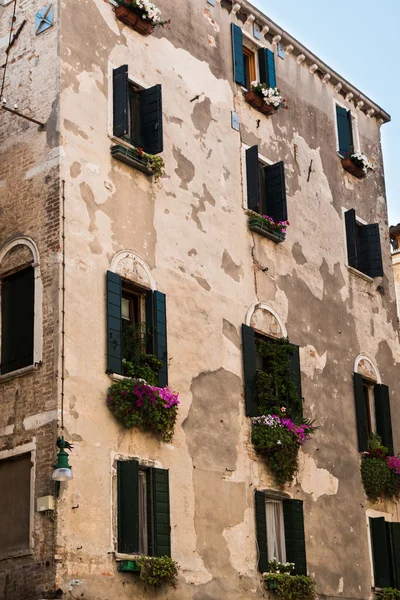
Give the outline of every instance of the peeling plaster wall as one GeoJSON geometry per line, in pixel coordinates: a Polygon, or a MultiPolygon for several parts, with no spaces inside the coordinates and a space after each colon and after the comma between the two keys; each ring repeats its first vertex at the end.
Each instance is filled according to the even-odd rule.
{"type": "MultiPolygon", "coordinates": [[[[74,480],[65,487],[58,502],[57,557],[57,585],[66,591],[71,580],[80,579],[79,593],[86,599],[153,597],[131,576],[118,573],[113,555],[115,545],[112,463],[116,455],[142,457],[170,470],[172,553],[181,566],[179,586],[167,598],[201,600],[262,598],[264,594],[257,568],[253,502],[253,490],[275,487],[265,465],[255,456],[250,440],[250,425],[244,414],[240,327],[251,304],[264,302],[274,309],[286,326],[290,340],[301,347],[303,393],[306,417],[314,418],[322,427],[301,452],[297,479],[286,491],[304,501],[308,565],[323,598],[369,599],[371,574],[366,524],[367,503],[360,480],[352,381],[354,360],[360,352],[371,356],[392,392],[392,416],[396,447],[400,421],[394,402],[399,393],[397,325],[394,286],[390,258],[378,122],[359,113],[359,129],[362,149],[377,162],[377,172],[367,180],[357,181],[343,171],[335,152],[334,88],[321,82],[291,56],[277,60],[277,76],[290,108],[266,119],[247,105],[232,80],[229,2],[217,3],[214,9],[201,0],[184,3],[158,0],[163,14],[172,18],[172,28],[144,38],[115,19],[111,4],[99,0],[71,1],[62,5],[61,52],[61,176],[66,182],[66,437],[76,445],[72,457],[74,480]],[[170,386],[180,393],[181,406],[173,443],[160,445],[151,435],[121,429],[104,404],[110,380],[106,374],[105,274],[115,253],[123,249],[131,249],[147,262],[159,290],[167,294],[167,314],[170,386]],[[112,67],[127,63],[130,74],[147,85],[162,84],[166,175],[157,186],[141,173],[110,158],[110,76],[112,67]],[[260,153],[272,161],[286,160],[290,228],[285,243],[277,245],[247,230],[242,189],[242,144],[259,144],[260,153]],[[343,209],[353,208],[366,221],[380,223],[385,277],[370,284],[347,269],[343,209]],[[231,128],[231,110],[240,114],[240,133],[231,128]],[[309,183],[307,177],[311,159],[314,164],[309,183]]],[[[395,514],[396,507],[387,501],[379,509],[395,514]]]]}
{"type": "Polygon", "coordinates": [[[400,319],[400,253],[397,251],[392,254],[392,260],[394,276],[395,284],[396,297],[397,303],[398,318],[400,319]]]}

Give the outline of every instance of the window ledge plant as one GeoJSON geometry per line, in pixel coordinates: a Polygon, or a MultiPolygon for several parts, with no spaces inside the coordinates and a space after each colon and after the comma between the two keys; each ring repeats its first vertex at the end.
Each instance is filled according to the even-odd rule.
{"type": "Polygon", "coordinates": [[[376,592],[376,596],[381,600],[400,600],[400,590],[399,590],[395,588],[382,588],[381,590],[377,591],[376,592]]]}
{"type": "Polygon", "coordinates": [[[147,584],[157,587],[167,586],[176,587],[178,571],[179,567],[178,563],[168,556],[156,557],[150,557],[144,556],[135,561],[140,571],[140,580],[147,584]]]}
{"type": "Polygon", "coordinates": [[[275,573],[267,573],[263,575],[265,587],[275,593],[280,600],[315,600],[316,596],[316,584],[309,576],[301,575],[292,575],[285,573],[281,574],[275,573]]]}
{"type": "Polygon", "coordinates": [[[248,209],[247,213],[249,217],[248,221],[249,229],[250,229],[278,243],[285,240],[287,228],[290,224],[289,221],[283,221],[275,222],[269,215],[261,215],[248,209]]]}
{"type": "Polygon", "coordinates": [[[153,32],[155,27],[162,27],[169,26],[171,20],[161,21],[161,11],[149,0],[116,0],[118,5],[115,12],[118,19],[128,26],[134,29],[142,35],[147,36],[153,32]]]}
{"type": "Polygon", "coordinates": [[[361,179],[366,177],[370,171],[374,172],[375,168],[374,165],[370,162],[366,155],[361,152],[356,152],[352,150],[343,157],[342,161],[342,165],[345,170],[349,172],[356,177],[361,179]]]}
{"type": "Polygon", "coordinates": [[[143,148],[132,146],[130,148],[120,145],[115,145],[111,147],[111,152],[112,156],[121,161],[136,168],[149,175],[153,175],[157,182],[165,173],[165,163],[162,157],[158,155],[154,155],[144,152],[143,148]]]}
{"type": "Polygon", "coordinates": [[[267,87],[266,83],[261,83],[257,81],[253,81],[251,84],[251,89],[245,93],[245,99],[249,104],[267,116],[274,114],[279,108],[288,108],[286,101],[281,95],[277,87],[267,87]]]}
{"type": "Polygon", "coordinates": [[[377,501],[380,497],[390,498],[399,496],[400,492],[400,456],[388,456],[388,448],[382,445],[381,439],[377,434],[372,434],[369,440],[369,450],[363,454],[361,466],[361,473],[364,489],[367,496],[372,500],[377,501]]]}

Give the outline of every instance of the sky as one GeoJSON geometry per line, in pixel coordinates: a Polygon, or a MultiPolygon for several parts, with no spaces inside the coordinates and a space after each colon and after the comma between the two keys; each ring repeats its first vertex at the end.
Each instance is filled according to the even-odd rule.
{"type": "Polygon", "coordinates": [[[282,3],[270,0],[250,0],[250,2],[294,37],[362,92],[392,116],[392,122],[382,125],[381,130],[387,195],[390,225],[400,223],[400,178],[398,174],[400,166],[396,164],[396,159],[400,159],[400,149],[397,144],[400,139],[400,49],[399,42],[400,0],[363,0],[363,2],[338,2],[334,0],[286,0],[282,3]]]}

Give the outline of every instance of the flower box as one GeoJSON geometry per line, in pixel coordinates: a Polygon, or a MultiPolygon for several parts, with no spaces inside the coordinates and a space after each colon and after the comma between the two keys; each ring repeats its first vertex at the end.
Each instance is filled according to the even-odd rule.
{"type": "Polygon", "coordinates": [[[261,220],[256,218],[252,218],[250,217],[248,221],[249,229],[271,240],[276,243],[280,243],[285,240],[286,234],[282,232],[277,232],[279,231],[274,232],[268,227],[266,223],[261,222],[261,220]]]}
{"type": "Polygon", "coordinates": [[[256,91],[250,90],[245,93],[245,98],[248,103],[254,108],[267,116],[273,115],[276,111],[273,105],[268,104],[264,101],[263,97],[259,95],[256,91]]]}
{"type": "Polygon", "coordinates": [[[122,5],[120,5],[115,8],[115,13],[118,19],[128,26],[135,30],[143,36],[147,36],[154,32],[154,25],[149,21],[144,20],[141,16],[132,10],[122,5]]]}
{"type": "Polygon", "coordinates": [[[142,159],[135,155],[133,151],[121,145],[116,145],[111,147],[111,155],[118,160],[127,164],[139,170],[148,175],[153,175],[154,173],[152,169],[148,165],[147,161],[142,159]]]}
{"type": "Polygon", "coordinates": [[[124,572],[131,572],[140,573],[141,569],[140,565],[134,560],[123,560],[118,562],[118,570],[124,572]]]}
{"type": "Polygon", "coordinates": [[[275,591],[277,588],[277,580],[271,578],[269,579],[265,579],[265,587],[270,590],[275,591]]]}
{"type": "Polygon", "coordinates": [[[366,173],[364,169],[363,168],[356,165],[355,164],[349,157],[346,157],[341,160],[343,168],[354,176],[360,179],[362,179],[366,177],[366,173]]]}

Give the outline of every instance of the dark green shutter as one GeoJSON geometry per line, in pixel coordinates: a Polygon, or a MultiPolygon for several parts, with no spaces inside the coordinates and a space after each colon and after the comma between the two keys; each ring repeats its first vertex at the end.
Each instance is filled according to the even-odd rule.
{"type": "Polygon", "coordinates": [[[163,152],[163,130],[162,107],[162,90],[161,85],[156,85],[140,92],[140,121],[141,137],[144,150],[150,154],[157,154],[163,152]]]}
{"type": "Polygon", "coordinates": [[[380,237],[379,227],[378,223],[360,226],[360,249],[359,264],[358,269],[371,277],[383,276],[383,270],[380,237]]]}
{"type": "Polygon", "coordinates": [[[274,52],[266,48],[260,48],[258,51],[259,67],[260,79],[260,83],[265,83],[268,88],[272,88],[276,87],[276,82],[275,63],[274,52]]]}
{"type": "Polygon", "coordinates": [[[387,447],[390,455],[394,454],[391,417],[389,393],[389,388],[385,385],[378,384],[374,386],[375,409],[376,425],[377,433],[382,439],[383,445],[387,447]]]}
{"type": "Polygon", "coordinates": [[[113,70],[113,134],[117,137],[121,137],[127,134],[129,130],[128,119],[128,65],[123,65],[120,67],[113,70]]]}
{"type": "Polygon", "coordinates": [[[339,144],[339,153],[343,156],[349,154],[352,146],[353,146],[352,131],[351,112],[337,105],[336,107],[337,123],[338,134],[339,144]]]}
{"type": "Polygon", "coordinates": [[[148,332],[146,340],[146,354],[155,354],[156,350],[156,335],[154,317],[155,313],[154,302],[154,292],[150,289],[146,294],[145,298],[146,324],[148,327],[148,332]]]}
{"type": "Polygon", "coordinates": [[[33,364],[34,358],[33,354],[34,348],[34,267],[29,267],[3,279],[1,285],[1,325],[2,329],[1,342],[1,373],[4,374],[33,364]]]}
{"type": "Polygon", "coordinates": [[[374,573],[374,586],[381,588],[390,587],[391,583],[390,578],[390,572],[389,547],[384,517],[377,518],[369,518],[371,537],[374,573]]]}
{"type": "Polygon", "coordinates": [[[246,168],[247,190],[247,195],[248,209],[262,213],[262,208],[260,205],[260,195],[259,172],[258,150],[258,146],[256,145],[246,149],[246,168]]]}
{"type": "Polygon", "coordinates": [[[234,81],[242,86],[246,85],[244,58],[243,50],[242,31],[240,27],[233,23],[232,24],[231,30],[232,32],[232,38],[233,60],[233,67],[234,81]]]}
{"type": "Polygon", "coordinates": [[[389,552],[391,559],[390,567],[390,571],[391,587],[395,588],[400,589],[400,523],[387,522],[386,525],[390,552],[389,552]]]}
{"type": "Polygon", "coordinates": [[[138,486],[138,462],[134,460],[128,460],[126,461],[118,461],[117,466],[117,482],[118,504],[118,552],[127,554],[138,552],[139,548],[139,509],[138,486]]]}
{"type": "Polygon", "coordinates": [[[355,404],[358,438],[358,447],[359,451],[368,451],[368,416],[366,404],[363,387],[363,379],[361,375],[357,373],[353,373],[354,383],[355,404]]]}
{"type": "Polygon", "coordinates": [[[349,209],[351,210],[346,211],[345,215],[346,237],[347,243],[348,265],[357,268],[358,264],[357,234],[356,213],[354,209],[349,209]]]}
{"type": "Polygon", "coordinates": [[[286,499],[282,500],[285,532],[286,562],[291,562],[295,564],[295,575],[307,575],[306,549],[305,542],[304,520],[303,509],[303,502],[299,500],[286,499]]]}
{"type": "Polygon", "coordinates": [[[292,380],[295,383],[298,396],[301,400],[301,406],[299,410],[298,407],[290,407],[289,402],[287,407],[292,408],[292,412],[293,416],[297,419],[303,419],[302,400],[301,373],[300,363],[300,359],[299,346],[290,343],[290,352],[289,356],[290,360],[289,369],[289,373],[292,380]]]}
{"type": "Polygon", "coordinates": [[[158,376],[159,380],[158,383],[160,387],[166,387],[168,384],[168,364],[167,341],[166,309],[166,295],[158,291],[154,291],[154,298],[155,321],[156,331],[156,350],[155,354],[159,359],[163,361],[163,366],[160,371],[158,376]]]}
{"type": "Polygon", "coordinates": [[[168,470],[154,468],[151,469],[152,489],[153,500],[152,503],[153,512],[152,517],[152,532],[153,536],[152,551],[152,556],[171,556],[170,510],[169,489],[169,477],[168,470]]]}
{"type": "Polygon", "coordinates": [[[122,332],[121,301],[122,288],[120,275],[107,270],[107,372],[111,373],[122,374],[122,346],[121,342],[122,332]]]}
{"type": "Polygon", "coordinates": [[[256,534],[258,549],[258,568],[260,572],[266,572],[268,567],[267,533],[266,528],[266,518],[265,495],[262,491],[255,491],[255,514],[256,534]]]}
{"type": "Polygon", "coordinates": [[[256,357],[255,334],[254,330],[250,327],[244,324],[242,326],[242,339],[243,359],[244,381],[245,403],[246,416],[254,417],[258,415],[256,384],[256,357]]]}
{"type": "Polygon", "coordinates": [[[266,205],[266,211],[267,215],[273,218],[275,222],[286,221],[288,217],[287,212],[286,186],[285,177],[284,163],[281,161],[273,165],[265,166],[265,183],[266,205]]]}

